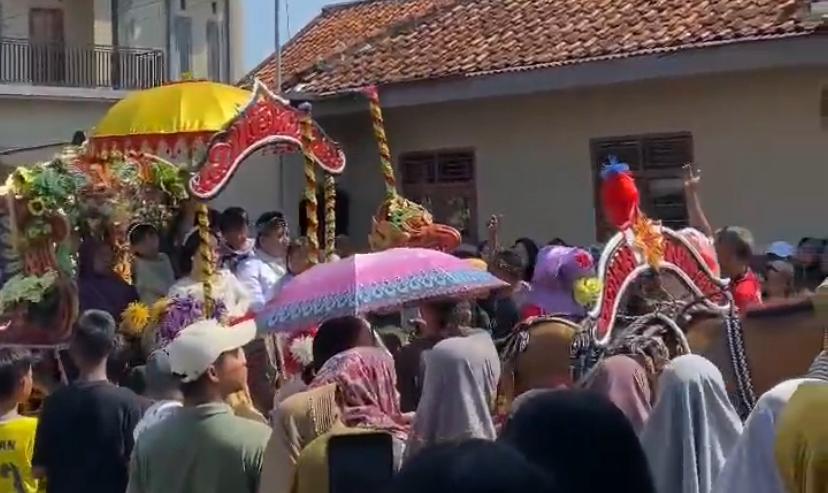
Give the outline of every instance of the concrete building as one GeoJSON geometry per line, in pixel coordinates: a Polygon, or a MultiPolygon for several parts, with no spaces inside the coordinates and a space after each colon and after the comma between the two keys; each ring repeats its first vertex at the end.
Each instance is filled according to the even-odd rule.
{"type": "MultiPolygon", "coordinates": [[[[681,166],[692,161],[703,170],[702,199],[713,225],[739,224],[752,228],[760,244],[779,239],[794,241],[803,236],[828,237],[821,215],[828,172],[828,2],[753,0],[636,0],[593,2],[539,0],[367,0],[329,7],[283,48],[284,92],[298,99],[313,99],[315,115],[332,137],[343,143],[349,164],[339,183],[350,193],[351,237],[364,243],[373,213],[383,197],[383,184],[366,102],[353,91],[371,83],[379,86],[391,148],[402,193],[429,206],[439,220],[457,225],[470,241],[483,239],[489,214],[502,213],[505,241],[528,235],[543,243],[557,237],[573,243],[590,244],[606,236],[607,228],[596,205],[597,171],[611,154],[629,163],[635,172],[646,212],[675,227],[686,225],[687,212],[682,191],[681,166]]],[[[302,183],[300,165],[288,168],[284,196],[279,200],[295,215],[302,183]]],[[[248,76],[272,83],[275,65],[269,58],[248,76]]]]}
{"type": "Polygon", "coordinates": [[[49,158],[71,139],[76,131],[88,131],[111,105],[133,90],[153,87],[190,73],[193,77],[232,83],[242,76],[242,0],[0,0],[0,163],[6,166],[24,164],[49,158]]]}

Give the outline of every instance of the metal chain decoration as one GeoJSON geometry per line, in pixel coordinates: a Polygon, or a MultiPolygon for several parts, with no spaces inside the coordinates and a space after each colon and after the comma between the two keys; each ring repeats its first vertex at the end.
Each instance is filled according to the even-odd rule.
{"type": "Polygon", "coordinates": [[[212,317],[215,305],[213,297],[213,280],[215,267],[213,260],[214,253],[210,241],[209,217],[207,204],[203,203],[199,203],[196,215],[198,232],[200,243],[198,252],[201,262],[201,271],[197,274],[200,274],[202,278],[204,298],[204,314],[206,318],[212,317]]]}
{"type": "Polygon", "coordinates": [[[307,223],[306,234],[309,246],[308,259],[312,265],[318,264],[319,260],[318,218],[317,214],[318,207],[316,194],[317,188],[317,183],[315,167],[315,162],[311,153],[311,147],[313,140],[313,124],[310,113],[310,106],[306,104],[303,108],[305,115],[302,121],[302,151],[304,159],[305,189],[305,208],[307,223]]]}
{"type": "Polygon", "coordinates": [[[744,342],[744,335],[741,322],[736,314],[731,311],[725,319],[728,350],[736,379],[738,398],[738,407],[737,411],[744,420],[755,406],[757,399],[753,385],[747,358],[744,342]]]}
{"type": "Polygon", "coordinates": [[[336,248],[335,244],[336,234],[336,185],[334,176],[326,172],[324,180],[325,221],[325,260],[329,261],[334,258],[336,248]]]}

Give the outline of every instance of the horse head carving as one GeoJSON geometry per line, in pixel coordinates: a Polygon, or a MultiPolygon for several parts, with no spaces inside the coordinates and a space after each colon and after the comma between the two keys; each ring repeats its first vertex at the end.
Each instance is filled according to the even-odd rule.
{"type": "Polygon", "coordinates": [[[394,192],[382,203],[373,219],[372,229],[369,239],[371,250],[376,251],[398,247],[414,247],[434,249],[444,251],[451,251],[457,248],[461,242],[461,236],[455,228],[434,222],[432,215],[422,206],[399,195],[394,192]]]}

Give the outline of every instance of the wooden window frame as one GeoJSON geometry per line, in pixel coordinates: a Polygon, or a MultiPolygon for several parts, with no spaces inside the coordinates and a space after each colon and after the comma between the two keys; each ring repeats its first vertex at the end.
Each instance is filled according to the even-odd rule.
{"type": "MultiPolygon", "coordinates": [[[[479,236],[478,228],[477,179],[477,160],[474,148],[443,148],[431,150],[406,152],[399,155],[397,161],[400,177],[400,184],[402,193],[405,197],[419,202],[420,197],[429,196],[441,199],[454,196],[465,197],[468,202],[469,214],[467,231],[463,238],[464,241],[478,242],[479,236]],[[466,180],[441,182],[438,168],[441,158],[452,154],[461,155],[466,155],[470,161],[470,178],[466,180]],[[408,180],[407,164],[416,159],[422,160],[432,158],[432,173],[426,173],[426,180],[412,182],[408,180]]],[[[446,224],[445,218],[439,216],[440,211],[429,210],[435,216],[435,221],[446,224]]]]}
{"type": "MultiPolygon", "coordinates": [[[[605,222],[600,201],[601,167],[604,161],[605,148],[614,145],[620,148],[625,145],[629,145],[631,153],[635,155],[635,159],[630,159],[629,155],[616,156],[622,161],[628,162],[636,179],[641,197],[641,207],[655,219],[660,219],[653,209],[659,206],[651,201],[648,182],[660,179],[682,180],[682,165],[694,162],[694,141],[692,133],[688,131],[680,132],[656,133],[595,138],[590,140],[591,167],[592,167],[594,191],[594,209],[596,229],[596,236],[598,241],[605,241],[615,232],[613,228],[605,222]],[[649,166],[648,150],[652,151],[654,141],[669,140],[684,140],[686,155],[681,159],[668,166],[649,166]]],[[[680,227],[686,225],[688,217],[686,207],[686,202],[682,199],[685,209],[683,220],[666,225],[670,227],[680,227]]],[[[670,207],[669,203],[661,207],[670,207]]],[[[674,152],[680,153],[681,149],[674,152]]],[[[671,206],[677,207],[678,203],[671,206]]]]}

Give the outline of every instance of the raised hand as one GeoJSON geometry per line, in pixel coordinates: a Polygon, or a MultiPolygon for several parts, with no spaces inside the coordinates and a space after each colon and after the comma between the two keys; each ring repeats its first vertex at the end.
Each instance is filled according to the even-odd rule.
{"type": "Polygon", "coordinates": [[[686,191],[691,192],[695,192],[698,188],[701,181],[701,171],[692,164],[687,164],[683,166],[684,178],[684,187],[686,191]]]}
{"type": "Polygon", "coordinates": [[[490,233],[499,231],[500,223],[501,216],[493,214],[490,217],[487,223],[487,227],[490,233]]]}

